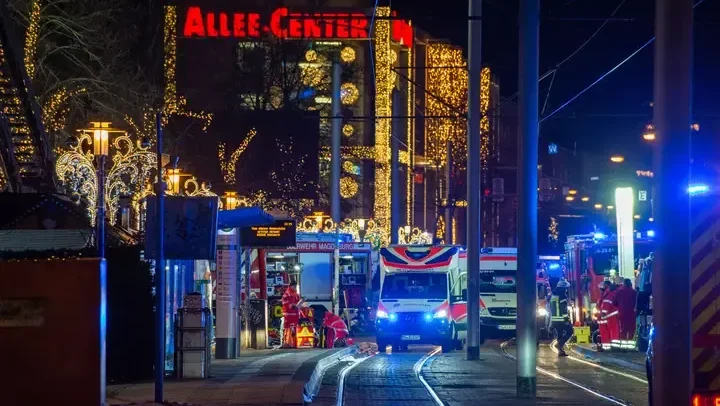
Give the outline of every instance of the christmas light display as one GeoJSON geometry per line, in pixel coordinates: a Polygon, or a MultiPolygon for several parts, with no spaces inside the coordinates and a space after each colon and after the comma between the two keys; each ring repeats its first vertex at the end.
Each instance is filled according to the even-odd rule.
{"type": "Polygon", "coordinates": [[[482,114],[480,123],[481,141],[480,145],[481,153],[481,166],[483,169],[487,168],[489,153],[490,121],[487,114],[489,109],[490,100],[491,73],[489,68],[486,67],[481,70],[481,92],[480,96],[481,114],[482,114]]]}
{"type": "Polygon", "coordinates": [[[348,82],[342,84],[340,92],[341,96],[341,100],[342,104],[346,105],[350,105],[355,103],[359,98],[359,91],[357,87],[352,83],[348,82]]]}
{"type": "Polygon", "coordinates": [[[441,245],[445,243],[444,239],[445,235],[445,222],[443,218],[443,216],[438,216],[437,222],[436,223],[436,227],[435,238],[439,240],[441,245]]]}
{"type": "Polygon", "coordinates": [[[317,61],[318,57],[317,53],[316,51],[311,49],[311,50],[306,51],[305,56],[305,60],[308,62],[313,62],[317,61]]]}
{"type": "Polygon", "coordinates": [[[451,140],[453,149],[452,154],[457,168],[462,169],[467,156],[466,141],[466,120],[459,112],[465,112],[468,76],[466,63],[463,58],[462,49],[447,44],[437,43],[430,43],[427,48],[427,81],[426,112],[427,116],[439,116],[443,118],[432,118],[427,120],[427,138],[426,157],[434,165],[441,167],[445,165],[446,160],[447,142],[451,140]]]}
{"type": "Polygon", "coordinates": [[[550,220],[550,224],[548,228],[549,233],[548,237],[548,241],[554,244],[556,244],[557,243],[559,238],[558,225],[557,221],[555,217],[551,217],[550,220]]]}
{"type": "Polygon", "coordinates": [[[400,227],[397,232],[398,234],[398,240],[401,244],[414,245],[425,245],[432,244],[432,234],[424,231],[416,227],[405,226],[407,227],[400,227]]]}
{"type": "Polygon", "coordinates": [[[353,126],[350,124],[344,124],[342,128],[343,135],[344,135],[347,137],[349,137],[353,135],[355,130],[353,126]]]}
{"type": "Polygon", "coordinates": [[[25,38],[24,51],[24,62],[27,74],[30,80],[34,79],[36,70],[37,43],[39,38],[40,18],[41,7],[40,0],[32,0],[30,6],[29,20],[25,38]]]}
{"type": "Polygon", "coordinates": [[[341,197],[346,199],[354,197],[357,193],[359,189],[357,182],[351,177],[345,176],[340,179],[340,193],[341,197]]]}
{"type": "Polygon", "coordinates": [[[343,170],[347,173],[354,174],[355,172],[355,165],[350,161],[344,161],[342,165],[343,170]]]}
{"type": "Polygon", "coordinates": [[[350,46],[346,46],[341,50],[340,55],[341,60],[346,63],[350,63],[354,62],[356,58],[356,54],[355,50],[351,47],[350,46]]]}
{"type": "MultiPolygon", "coordinates": [[[[377,7],[376,12],[377,20],[375,20],[373,38],[374,43],[376,91],[375,96],[375,116],[380,117],[388,117],[392,114],[391,107],[391,93],[394,83],[391,79],[392,69],[390,38],[391,21],[385,17],[390,17],[390,7],[377,7]]],[[[390,199],[390,167],[390,119],[380,118],[375,121],[375,183],[374,210],[375,220],[385,232],[382,241],[387,244],[390,231],[390,209],[389,205],[390,199]]]]}
{"type": "Polygon", "coordinates": [[[225,183],[231,185],[235,185],[236,181],[235,174],[237,162],[242,154],[246,149],[253,138],[257,135],[257,131],[253,128],[248,133],[241,143],[239,147],[231,154],[230,158],[226,160],[226,144],[221,142],[218,146],[218,157],[221,171],[225,183]]]}
{"type": "MultiPolygon", "coordinates": [[[[406,125],[406,139],[408,162],[407,161],[408,170],[406,170],[406,224],[413,224],[412,219],[412,213],[414,192],[415,182],[413,182],[414,154],[414,121],[413,117],[414,89],[413,82],[414,84],[415,69],[408,69],[407,73],[409,76],[410,80],[407,86],[407,111],[408,117],[406,125]]],[[[407,48],[407,60],[406,67],[414,66],[413,59],[412,48],[407,48]]]]}

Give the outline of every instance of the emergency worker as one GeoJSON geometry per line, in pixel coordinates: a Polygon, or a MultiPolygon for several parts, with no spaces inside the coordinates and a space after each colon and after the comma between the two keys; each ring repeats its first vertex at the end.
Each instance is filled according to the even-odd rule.
{"type": "Polygon", "coordinates": [[[573,334],[573,330],[568,311],[568,302],[567,291],[570,285],[566,280],[561,279],[556,285],[549,302],[548,308],[548,312],[551,316],[551,329],[557,332],[557,338],[556,347],[558,351],[558,356],[568,356],[564,350],[564,346],[573,334]]]}
{"type": "Polygon", "coordinates": [[[617,308],[614,304],[614,297],[615,293],[610,281],[604,281],[601,289],[602,293],[598,305],[600,312],[598,320],[598,324],[600,332],[600,343],[598,343],[598,351],[602,351],[604,347],[610,345],[613,340],[617,340],[619,337],[619,312],[617,308]]]}
{"type": "Polygon", "coordinates": [[[283,346],[289,348],[296,348],[296,343],[295,334],[299,321],[299,311],[298,306],[301,299],[297,291],[297,284],[295,281],[291,281],[290,285],[283,294],[282,300],[283,318],[283,346]]]}
{"type": "Polygon", "coordinates": [[[622,287],[616,290],[613,303],[618,308],[619,314],[619,340],[633,340],[635,335],[636,321],[635,307],[637,299],[637,291],[633,289],[631,279],[625,279],[622,287]]]}
{"type": "Polygon", "coordinates": [[[339,340],[346,340],[349,335],[349,330],[346,323],[340,316],[328,311],[324,314],[323,327],[326,333],[326,337],[325,348],[333,348],[342,341],[339,340]]]}

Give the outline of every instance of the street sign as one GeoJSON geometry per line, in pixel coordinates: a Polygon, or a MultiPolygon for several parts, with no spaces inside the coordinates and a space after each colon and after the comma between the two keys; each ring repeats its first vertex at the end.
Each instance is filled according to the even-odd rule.
{"type": "MultiPolygon", "coordinates": [[[[216,196],[202,197],[164,196],[164,259],[202,260],[200,259],[215,260],[219,200],[216,196]]],[[[152,259],[156,258],[156,243],[157,239],[156,222],[156,196],[149,196],[147,200],[145,246],[145,258],[152,259]]]]}
{"type": "Polygon", "coordinates": [[[643,190],[640,190],[638,194],[638,201],[647,201],[647,191],[643,190]]]}
{"type": "Polygon", "coordinates": [[[277,220],[272,225],[244,227],[240,229],[240,244],[245,247],[283,247],[294,246],[296,242],[296,225],[295,220],[277,220]]]}

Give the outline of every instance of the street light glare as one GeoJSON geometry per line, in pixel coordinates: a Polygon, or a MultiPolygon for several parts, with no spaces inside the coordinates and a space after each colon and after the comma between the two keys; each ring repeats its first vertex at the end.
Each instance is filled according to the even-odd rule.
{"type": "Polygon", "coordinates": [[[690,185],[687,190],[690,195],[694,195],[706,193],[710,190],[708,185],[700,184],[693,184],[695,185],[690,185]]]}
{"type": "Polygon", "coordinates": [[[599,203],[596,203],[594,206],[595,209],[602,209],[603,207],[603,205],[599,203]]]}
{"type": "Polygon", "coordinates": [[[566,202],[567,201],[569,202],[574,201],[574,197],[572,196],[566,196],[565,200],[566,198],[566,202]]]}
{"type": "Polygon", "coordinates": [[[610,160],[615,163],[620,163],[624,162],[625,158],[623,156],[619,155],[613,155],[615,156],[611,156],[610,160]]]}

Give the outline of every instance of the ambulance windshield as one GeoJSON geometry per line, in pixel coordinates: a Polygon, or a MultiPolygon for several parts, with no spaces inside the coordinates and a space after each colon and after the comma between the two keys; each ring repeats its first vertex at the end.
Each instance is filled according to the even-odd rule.
{"type": "Polygon", "coordinates": [[[383,282],[381,298],[384,299],[446,299],[448,295],[447,284],[447,275],[443,273],[396,273],[386,275],[383,282]]]}
{"type": "Polygon", "coordinates": [[[480,276],[480,285],[479,289],[481,293],[516,293],[516,286],[515,271],[510,272],[506,271],[486,271],[482,270],[480,276]]]}

